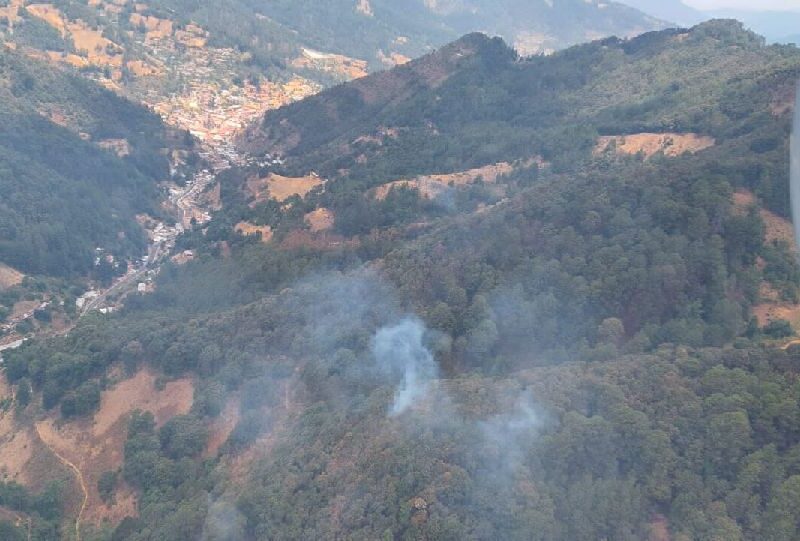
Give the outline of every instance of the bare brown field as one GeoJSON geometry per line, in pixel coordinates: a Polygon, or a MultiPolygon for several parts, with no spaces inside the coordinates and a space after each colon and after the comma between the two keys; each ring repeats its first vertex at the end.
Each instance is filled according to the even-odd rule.
{"type": "Polygon", "coordinates": [[[148,370],[142,370],[131,378],[123,381],[102,394],[100,408],[92,419],[66,423],[57,422],[53,417],[39,422],[35,425],[38,440],[58,458],[64,466],[73,471],[78,485],[86,491],[85,506],[81,515],[81,521],[95,524],[107,521],[115,524],[127,516],[136,516],[136,497],[132,489],[123,483],[116,492],[114,502],[107,506],[101,499],[97,489],[97,481],[104,472],[116,470],[122,466],[124,459],[124,443],[127,436],[127,423],[133,410],[140,410],[152,412],[159,427],[176,415],[188,413],[192,404],[194,391],[192,381],[185,379],[168,382],[160,391],[156,385],[156,376],[148,370]]]}
{"type": "Polygon", "coordinates": [[[647,159],[660,152],[667,156],[674,157],[688,152],[695,153],[714,146],[716,142],[713,137],[690,133],[681,134],[675,133],[641,133],[621,136],[604,136],[599,138],[598,144],[595,150],[595,154],[600,154],[608,150],[613,145],[617,154],[635,155],[641,152],[647,159]]]}
{"type": "Polygon", "coordinates": [[[234,228],[235,231],[247,236],[252,235],[261,234],[261,241],[265,243],[269,242],[274,235],[270,226],[260,226],[247,222],[239,222],[234,228]]]}
{"type": "Polygon", "coordinates": [[[0,290],[19,285],[23,280],[25,276],[24,274],[4,264],[0,263],[0,290]]]}
{"type": "Polygon", "coordinates": [[[327,231],[333,228],[335,221],[335,216],[333,212],[326,208],[320,208],[307,214],[306,214],[304,219],[312,232],[316,232],[327,231]]]}
{"type": "Polygon", "coordinates": [[[321,178],[313,174],[308,175],[304,177],[287,177],[271,173],[268,177],[264,178],[253,177],[247,183],[246,187],[247,191],[256,200],[250,206],[266,201],[271,198],[276,200],[282,202],[295,195],[305,197],[312,189],[325,183],[321,178]]]}
{"type": "Polygon", "coordinates": [[[499,176],[513,172],[514,166],[506,162],[499,163],[465,171],[446,174],[420,176],[414,179],[403,179],[390,182],[375,189],[373,193],[376,199],[383,200],[393,188],[405,186],[418,189],[424,197],[432,199],[452,186],[464,186],[476,182],[480,179],[488,183],[495,183],[499,176]]]}

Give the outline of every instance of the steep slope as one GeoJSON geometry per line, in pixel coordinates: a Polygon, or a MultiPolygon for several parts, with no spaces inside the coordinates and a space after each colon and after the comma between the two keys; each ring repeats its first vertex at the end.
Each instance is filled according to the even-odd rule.
{"type": "Polygon", "coordinates": [[[0,53],[0,114],[4,127],[0,139],[1,164],[0,183],[0,261],[26,273],[66,277],[86,274],[93,268],[97,248],[122,260],[138,255],[145,242],[142,230],[134,220],[135,214],[154,210],[158,194],[156,183],[169,178],[170,170],[167,149],[172,143],[168,131],[157,116],[91,83],[4,49],[0,53]]]}
{"type": "MultiPolygon", "coordinates": [[[[686,31],[666,31],[627,41],[605,40],[547,57],[521,60],[501,42],[473,34],[417,62],[342,86],[268,115],[249,144],[268,153],[283,149],[289,171],[265,163],[221,175],[223,208],[205,228],[183,235],[177,248],[193,254],[163,268],[151,294],[132,297],[121,314],[89,316],[67,336],[29,342],[6,356],[5,374],[17,399],[6,401],[21,429],[60,416],[65,458],[86,449],[89,419],[111,418],[94,426],[108,472],[92,471],[91,502],[107,497],[116,539],[525,539],[590,541],[597,539],[795,539],[800,529],[796,505],[800,440],[796,346],[786,345],[794,330],[785,321],[760,322],[750,316],[763,290],[797,303],[800,267],[765,206],[784,212],[791,104],[800,58],[796,48],[768,46],[733,22],[717,21],[686,31]],[[168,416],[129,411],[154,409],[144,400],[111,400],[141,379],[145,366],[151,396],[170,381],[194,393],[168,416]],[[118,512],[136,490],[136,511],[120,522],[118,512]]],[[[80,507],[62,496],[64,523],[72,528],[80,507]]],[[[37,525],[52,524],[29,506],[9,510],[30,513],[37,525]]],[[[88,518],[80,531],[95,534],[88,518]]]]}
{"type": "MultiPolygon", "coordinates": [[[[287,160],[287,169],[299,175],[314,169],[324,177],[374,184],[420,174],[445,173],[501,162],[542,158],[559,170],[574,168],[590,156],[598,135],[692,132],[721,141],[736,136],[740,116],[765,114],[791,84],[794,49],[765,47],[762,38],[745,31],[734,21],[713,21],[686,31],[673,30],[649,34],[627,41],[609,40],[574,48],[551,56],[520,59],[503,42],[475,34],[466,37],[436,53],[399,68],[332,89],[299,103],[268,114],[243,142],[252,153],[278,153],[287,160]],[[769,92],[759,91],[759,85],[770,83],[777,88],[769,92]],[[752,95],[754,102],[741,101],[742,94],[752,95]]],[[[781,205],[782,195],[764,196],[777,207],[781,205]]]]}

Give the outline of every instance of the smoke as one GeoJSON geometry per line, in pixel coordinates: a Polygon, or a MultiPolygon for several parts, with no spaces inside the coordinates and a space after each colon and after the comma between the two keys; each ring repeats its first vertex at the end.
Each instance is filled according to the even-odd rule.
{"type": "Polygon", "coordinates": [[[531,391],[524,391],[517,397],[514,406],[505,412],[479,423],[484,443],[483,467],[490,478],[497,482],[504,483],[520,468],[524,465],[526,451],[530,447],[544,425],[544,416],[538,412],[531,391]]]}
{"type": "Polygon", "coordinates": [[[795,232],[795,238],[800,251],[800,80],[797,85],[796,100],[794,110],[793,132],[791,138],[791,158],[790,181],[790,191],[792,214],[795,232]]]}
{"type": "Polygon", "coordinates": [[[425,326],[416,318],[408,318],[395,325],[384,327],[376,333],[373,343],[373,354],[382,373],[392,376],[401,373],[401,381],[395,392],[394,401],[390,409],[390,416],[396,416],[406,411],[427,394],[430,384],[438,375],[438,368],[432,354],[424,344],[425,326]]]}
{"type": "Polygon", "coordinates": [[[215,501],[209,505],[203,532],[200,541],[241,541],[245,539],[245,527],[246,519],[236,508],[234,504],[224,501],[215,501]]]}

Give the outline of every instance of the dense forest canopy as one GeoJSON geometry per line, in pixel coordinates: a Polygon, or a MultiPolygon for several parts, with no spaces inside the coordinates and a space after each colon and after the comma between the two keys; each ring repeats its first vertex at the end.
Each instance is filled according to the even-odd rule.
{"type": "MultiPolygon", "coordinates": [[[[792,245],[766,233],[787,211],[789,114],[781,107],[800,70],[800,54],[795,48],[770,46],[731,21],[714,21],[687,31],[667,31],[579,46],[548,57],[521,58],[501,41],[474,34],[407,66],[338,87],[268,115],[246,143],[262,153],[282,147],[287,165],[233,169],[220,176],[223,208],[205,228],[183,235],[177,249],[193,250],[193,262],[165,264],[151,294],[132,296],[118,315],[89,315],[67,336],[35,340],[6,355],[5,375],[20,399],[10,405],[17,419],[58,418],[64,423],[89,422],[114,384],[145,369],[159,373],[159,385],[180,377],[195,388],[191,408],[163,422],[143,410],[129,415],[121,465],[103,474],[96,489],[109,502],[129,488],[138,495],[136,512],[117,524],[99,525],[88,534],[104,540],[269,539],[459,540],[463,539],[620,540],[705,539],[790,541],[800,536],[800,395],[797,345],[786,344],[794,331],[788,321],[759,322],[754,312],[767,290],[783,304],[797,306],[800,271],[792,245]],[[388,189],[382,201],[374,191],[389,181],[434,173],[453,173],[506,161],[510,167],[495,179],[450,185],[435,198],[410,185],[388,189]],[[246,192],[249,180],[271,173],[306,173],[319,170],[328,180],[304,197],[263,201],[246,192]],[[654,151],[625,152],[625,136],[672,134],[654,151]],[[332,231],[312,233],[304,217],[323,208],[334,213],[332,231]],[[272,240],[235,232],[241,221],[271,227],[272,240]],[[702,144],[686,152],[672,151],[687,133],[702,144]],[[236,420],[220,442],[215,427],[236,420]]],[[[43,516],[38,501],[58,493],[58,486],[28,493],[11,484],[0,486],[0,505],[32,516],[38,539],[49,539],[61,516],[43,516]]],[[[12,535],[24,535],[11,523],[0,523],[12,535]]]]}

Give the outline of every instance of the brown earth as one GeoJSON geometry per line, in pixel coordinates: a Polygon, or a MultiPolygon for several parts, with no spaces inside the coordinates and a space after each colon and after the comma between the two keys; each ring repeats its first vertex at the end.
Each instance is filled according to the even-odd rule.
{"type": "Polygon", "coordinates": [[[90,65],[89,61],[85,58],[71,53],[65,54],[60,52],[48,51],[47,56],[48,59],[53,62],[62,62],[74,67],[80,68],[85,67],[90,65]]]}
{"type": "Polygon", "coordinates": [[[599,138],[598,143],[595,149],[595,154],[598,155],[608,151],[610,146],[614,146],[617,154],[635,155],[641,152],[648,158],[662,151],[666,156],[675,157],[687,152],[695,153],[714,146],[716,142],[713,137],[690,133],[681,134],[675,133],[641,133],[621,136],[604,136],[599,138]]]}
{"type": "Polygon", "coordinates": [[[407,64],[412,60],[411,58],[396,52],[391,52],[387,55],[382,51],[378,51],[378,59],[385,65],[390,67],[394,67],[407,64]]]}
{"type": "Polygon", "coordinates": [[[282,202],[295,195],[305,197],[311,190],[320,185],[325,184],[323,180],[315,174],[311,174],[304,177],[286,177],[272,173],[265,178],[252,177],[246,184],[246,190],[255,200],[251,205],[251,207],[261,202],[267,201],[271,198],[276,200],[282,202]]]}
{"type": "Polygon", "coordinates": [[[482,178],[484,182],[495,183],[499,176],[513,172],[514,166],[506,162],[496,164],[470,170],[448,174],[420,176],[414,179],[405,179],[393,181],[378,187],[373,192],[374,197],[379,200],[384,200],[392,188],[406,186],[417,189],[426,198],[433,199],[451,186],[463,186],[473,183],[482,178]]]}
{"type": "Polygon", "coordinates": [[[41,19],[45,22],[58,30],[62,33],[62,36],[66,34],[66,23],[64,18],[60,11],[56,7],[51,4],[31,4],[25,7],[28,13],[33,16],[41,19]]]}
{"type": "Polygon", "coordinates": [[[62,61],[79,67],[84,62],[99,66],[121,67],[122,63],[122,47],[103,36],[101,31],[92,28],[82,20],[69,21],[58,8],[51,4],[42,3],[40,4],[32,4],[26,7],[27,11],[32,15],[42,20],[60,32],[62,36],[71,38],[78,53],[77,55],[62,55],[58,53],[48,56],[49,60],[62,61]]]}
{"type": "Polygon", "coordinates": [[[22,4],[22,0],[12,0],[8,6],[0,7],[0,19],[5,19],[12,25],[20,20],[19,12],[19,8],[22,4]]]}
{"type": "Polygon", "coordinates": [[[227,440],[239,421],[240,417],[240,404],[237,397],[228,401],[222,413],[213,422],[209,428],[209,437],[204,456],[208,458],[216,456],[220,448],[227,440]]]}
{"type": "Polygon", "coordinates": [[[312,232],[318,232],[327,231],[333,228],[335,221],[335,216],[333,212],[326,208],[320,208],[305,215],[304,221],[309,227],[312,232]]]}
{"type": "Polygon", "coordinates": [[[40,306],[40,302],[36,301],[20,301],[15,303],[11,314],[11,318],[19,318],[33,311],[40,306]]]}
{"type": "MultiPolygon", "coordinates": [[[[800,329],[800,305],[781,300],[779,293],[766,283],[762,283],[760,287],[759,296],[762,301],[751,310],[761,326],[765,325],[771,321],[782,319],[790,322],[795,329],[800,329]]],[[[789,220],[779,216],[764,208],[760,208],[759,213],[765,225],[765,241],[769,243],[776,242],[786,242],[791,250],[796,250],[796,246],[793,226],[789,220]]],[[[759,204],[752,192],[740,189],[733,194],[734,211],[740,214],[747,212],[749,208],[759,204]]]]}
{"type": "Polygon", "coordinates": [[[135,27],[144,26],[147,32],[146,36],[148,40],[161,39],[171,37],[173,30],[173,25],[172,21],[165,19],[161,19],[154,16],[143,16],[137,12],[130,15],[130,23],[135,27]]]}
{"type": "MultiPolygon", "coordinates": [[[[156,376],[148,370],[142,370],[133,377],[102,393],[100,408],[92,419],[60,424],[52,418],[37,423],[35,427],[39,440],[58,457],[63,464],[74,472],[78,485],[85,487],[86,493],[85,509],[81,515],[83,521],[94,524],[106,521],[117,523],[127,516],[136,516],[136,500],[134,491],[123,483],[116,492],[114,502],[107,506],[100,498],[97,488],[97,481],[104,472],[117,470],[122,466],[124,458],[124,443],[127,436],[127,423],[131,412],[137,409],[152,412],[159,427],[175,415],[186,414],[191,408],[194,391],[192,381],[185,379],[169,382],[159,391],[156,385],[156,376]]],[[[0,456],[5,460],[6,456],[3,452],[0,456]]]]}
{"type": "Polygon", "coordinates": [[[172,262],[178,265],[184,265],[194,260],[194,253],[191,251],[185,251],[171,257],[172,262]]]}
{"type": "Polygon", "coordinates": [[[25,276],[24,274],[4,264],[0,263],[0,290],[19,285],[23,280],[25,276]]]}
{"type": "MultiPolygon", "coordinates": [[[[796,249],[795,237],[793,224],[787,219],[777,215],[765,208],[760,208],[759,213],[765,225],[765,242],[770,243],[777,241],[786,242],[792,249],[796,249]]],[[[747,190],[739,189],[733,195],[734,210],[738,213],[746,213],[750,206],[759,204],[758,203],[753,193],[747,190]]]]}
{"type": "Polygon", "coordinates": [[[247,222],[239,222],[234,228],[234,230],[246,236],[252,235],[261,234],[261,242],[267,243],[272,239],[273,233],[270,226],[260,226],[247,222]]]}
{"type": "Polygon", "coordinates": [[[135,76],[140,77],[158,76],[163,74],[162,70],[143,61],[136,60],[127,62],[126,66],[135,76]]]}

